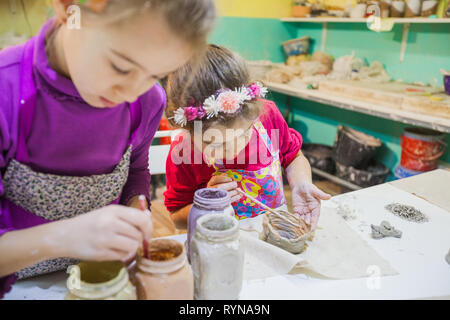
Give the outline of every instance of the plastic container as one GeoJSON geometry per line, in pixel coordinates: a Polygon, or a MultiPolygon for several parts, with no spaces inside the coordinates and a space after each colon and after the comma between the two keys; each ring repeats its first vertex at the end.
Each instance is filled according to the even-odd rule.
{"type": "Polygon", "coordinates": [[[351,128],[340,125],[339,127],[333,148],[333,157],[335,161],[345,166],[350,166],[360,168],[364,168],[373,157],[378,149],[381,145],[381,140],[351,128]]]}
{"type": "Polygon", "coordinates": [[[399,165],[395,168],[394,172],[394,176],[398,179],[401,179],[406,178],[417,175],[424,172],[419,171],[409,170],[405,168],[400,165],[399,165]]]}
{"type": "Polygon", "coordinates": [[[402,148],[401,159],[401,165],[406,169],[423,172],[433,170],[437,168],[437,160],[445,152],[444,134],[430,129],[422,128],[406,128],[403,134],[400,138],[400,144],[402,148]]]}
{"type": "Polygon", "coordinates": [[[130,275],[133,283],[135,284],[139,300],[192,300],[194,288],[192,271],[190,266],[187,262],[185,250],[184,246],[177,241],[169,239],[155,239],[148,242],[148,253],[149,259],[144,258],[142,250],[138,255],[137,262],[130,272],[130,275]]]}
{"type": "Polygon", "coordinates": [[[285,53],[288,57],[291,56],[295,56],[303,54],[309,54],[310,52],[310,43],[311,39],[308,35],[303,37],[287,41],[282,43],[283,48],[285,53]]]}
{"type": "Polygon", "coordinates": [[[242,288],[244,263],[244,251],[240,241],[239,222],[234,218],[226,215],[208,214],[198,219],[195,235],[191,243],[191,262],[194,275],[195,291],[194,295],[196,300],[234,300],[238,299],[242,288]]]}
{"type": "Polygon", "coordinates": [[[67,281],[68,294],[66,296],[66,300],[136,300],[136,290],[129,280],[129,276],[124,264],[120,262],[82,262],[77,265],[70,266],[69,271],[70,275],[67,281]]]}
{"type": "Polygon", "coordinates": [[[449,96],[450,94],[450,70],[440,70],[441,73],[444,77],[443,81],[444,83],[445,91],[449,96]]]}
{"type": "Polygon", "coordinates": [[[233,208],[231,205],[231,200],[227,191],[215,188],[204,188],[196,191],[194,195],[193,204],[189,213],[188,220],[188,233],[186,245],[188,259],[190,263],[190,243],[194,235],[197,224],[197,220],[203,215],[212,213],[215,214],[222,214],[234,217],[235,213],[233,208]]]}
{"type": "Polygon", "coordinates": [[[375,160],[371,160],[366,168],[357,168],[350,166],[346,166],[336,162],[337,176],[349,182],[364,188],[384,183],[389,173],[389,169],[381,163],[375,160]]]}

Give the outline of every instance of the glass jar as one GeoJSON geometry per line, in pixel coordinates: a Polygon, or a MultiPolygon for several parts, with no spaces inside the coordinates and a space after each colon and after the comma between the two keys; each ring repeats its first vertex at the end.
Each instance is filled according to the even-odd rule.
{"type": "Polygon", "coordinates": [[[66,300],[136,300],[136,290],[129,280],[129,276],[125,266],[122,262],[116,261],[110,261],[106,262],[82,262],[77,265],[71,266],[67,269],[70,275],[67,281],[67,287],[69,291],[66,296],[66,300]]]}
{"type": "Polygon", "coordinates": [[[137,263],[130,271],[131,282],[136,285],[137,295],[139,300],[192,300],[194,287],[192,270],[186,259],[186,254],[184,246],[180,242],[170,239],[156,239],[148,241],[148,259],[144,257],[142,249],[138,252],[137,263]]]}
{"type": "Polygon", "coordinates": [[[244,252],[240,242],[239,225],[238,221],[234,218],[226,215],[209,214],[203,216],[198,219],[195,235],[191,243],[191,263],[194,275],[194,298],[197,300],[231,300],[238,299],[242,286],[244,262],[244,252]]]}
{"type": "Polygon", "coordinates": [[[223,214],[234,217],[235,213],[233,208],[231,205],[231,200],[227,191],[216,188],[203,188],[205,189],[200,189],[195,192],[194,197],[193,204],[189,213],[188,220],[188,232],[186,245],[188,258],[190,263],[190,243],[195,232],[197,219],[206,214],[223,214]]]}

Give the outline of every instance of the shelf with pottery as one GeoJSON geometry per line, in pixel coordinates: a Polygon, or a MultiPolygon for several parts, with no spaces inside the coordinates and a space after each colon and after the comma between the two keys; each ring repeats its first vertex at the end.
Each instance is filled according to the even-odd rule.
{"type": "Polygon", "coordinates": [[[366,23],[369,30],[380,32],[390,32],[396,23],[403,25],[401,46],[400,53],[400,62],[403,62],[406,52],[407,43],[409,35],[411,22],[413,24],[445,24],[450,23],[450,18],[427,18],[429,17],[395,18],[391,17],[387,18],[382,18],[371,15],[367,18],[354,18],[332,17],[301,18],[290,17],[288,18],[281,18],[281,22],[296,23],[301,23],[305,22],[310,23],[322,23],[321,51],[325,51],[327,35],[327,27],[328,23],[366,23]]]}
{"type": "MultiPolygon", "coordinates": [[[[302,22],[315,23],[325,23],[329,22],[336,23],[364,23],[371,22],[366,18],[349,18],[329,17],[307,18],[302,18],[288,17],[286,18],[281,18],[281,22],[294,22],[298,23],[302,22]]],[[[382,20],[390,20],[395,23],[401,24],[412,23],[428,23],[439,24],[450,23],[450,18],[427,18],[418,17],[414,18],[382,18],[382,20]]]]}
{"type": "Polygon", "coordinates": [[[266,86],[272,91],[307,100],[309,100],[336,107],[347,110],[354,111],[391,120],[404,123],[432,129],[443,132],[450,133],[450,119],[408,111],[385,106],[381,105],[344,97],[322,92],[319,90],[303,89],[284,84],[269,82],[265,82],[266,86]]]}

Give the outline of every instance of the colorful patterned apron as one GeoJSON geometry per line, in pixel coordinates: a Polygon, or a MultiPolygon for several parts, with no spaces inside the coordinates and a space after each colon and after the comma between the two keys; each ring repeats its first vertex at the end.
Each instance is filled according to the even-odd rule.
{"type": "MultiPolygon", "coordinates": [[[[286,204],[286,200],[284,195],[283,186],[282,169],[279,157],[279,150],[275,150],[272,142],[266,130],[259,120],[254,123],[255,128],[269,151],[271,155],[271,163],[267,166],[259,170],[255,171],[225,169],[222,163],[216,160],[213,165],[217,172],[224,173],[235,181],[241,189],[264,204],[272,208],[278,208],[286,204]]],[[[250,199],[244,197],[240,201],[232,203],[237,219],[240,220],[257,217],[265,210],[250,199]]]]}
{"type": "MultiPolygon", "coordinates": [[[[132,146],[139,124],[139,115],[141,106],[138,101],[130,104],[131,132],[128,147],[120,162],[111,173],[79,177],[75,176],[66,176],[36,172],[29,165],[29,158],[26,146],[26,140],[30,133],[36,102],[36,88],[33,78],[33,60],[35,37],[25,45],[21,63],[20,80],[20,102],[18,140],[16,158],[10,161],[3,177],[4,192],[4,201],[9,201],[33,214],[50,221],[54,221],[71,218],[84,213],[100,208],[112,203],[119,203],[120,195],[128,177],[132,146]]],[[[75,259],[60,258],[43,261],[24,269],[16,273],[19,279],[66,269],[70,265],[76,263],[75,259]]]]}

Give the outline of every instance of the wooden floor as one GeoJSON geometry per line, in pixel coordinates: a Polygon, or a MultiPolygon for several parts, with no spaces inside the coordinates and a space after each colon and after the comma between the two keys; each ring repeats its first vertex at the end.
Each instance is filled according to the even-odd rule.
{"type": "MultiPolygon", "coordinates": [[[[154,237],[161,237],[174,235],[186,233],[186,230],[180,230],[176,229],[170,217],[170,214],[167,210],[164,205],[163,199],[163,193],[165,188],[159,188],[156,192],[156,199],[152,200],[151,208],[152,214],[152,218],[154,229],[154,237]]],[[[322,190],[334,196],[335,195],[342,193],[341,188],[331,182],[323,180],[324,181],[314,181],[315,185],[319,187],[322,190]]],[[[289,210],[292,210],[291,203],[292,195],[289,187],[285,185],[285,196],[287,200],[289,210]]]]}

